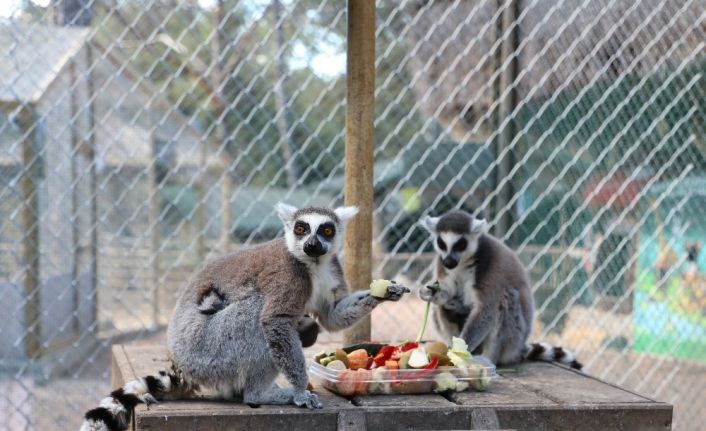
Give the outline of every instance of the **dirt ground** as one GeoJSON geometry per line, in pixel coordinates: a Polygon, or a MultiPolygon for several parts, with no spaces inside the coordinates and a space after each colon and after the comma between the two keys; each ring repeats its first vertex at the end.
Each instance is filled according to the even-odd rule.
{"type": "MultiPolygon", "coordinates": [[[[543,339],[571,348],[585,365],[587,373],[654,399],[674,403],[675,409],[673,430],[701,431],[706,420],[706,366],[633,352],[629,348],[623,349],[601,347],[608,335],[622,334],[629,338],[631,330],[629,315],[613,315],[595,309],[589,310],[575,306],[570,315],[563,335],[549,334],[543,339]]],[[[110,347],[106,345],[84,360],[82,367],[71,375],[44,381],[40,379],[15,379],[11,376],[0,376],[0,431],[68,430],[77,429],[83,412],[92,407],[109,392],[110,347]]],[[[374,312],[372,339],[384,341],[415,339],[425,304],[413,297],[396,304],[390,303],[381,306],[374,312]]],[[[316,344],[307,350],[308,356],[342,343],[342,335],[323,333],[316,344]]],[[[164,344],[164,332],[160,331],[151,335],[130,341],[135,344],[164,344]]],[[[438,338],[431,326],[425,335],[427,339],[438,338]]],[[[536,328],[532,340],[537,340],[542,328],[536,328]]]]}

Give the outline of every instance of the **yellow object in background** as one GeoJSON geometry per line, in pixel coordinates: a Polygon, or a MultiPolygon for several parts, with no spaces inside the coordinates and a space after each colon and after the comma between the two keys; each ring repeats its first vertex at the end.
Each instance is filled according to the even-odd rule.
{"type": "Polygon", "coordinates": [[[400,193],[401,197],[401,207],[403,211],[408,212],[416,212],[420,210],[421,206],[421,199],[418,192],[418,188],[414,187],[406,187],[401,189],[400,193]]]}

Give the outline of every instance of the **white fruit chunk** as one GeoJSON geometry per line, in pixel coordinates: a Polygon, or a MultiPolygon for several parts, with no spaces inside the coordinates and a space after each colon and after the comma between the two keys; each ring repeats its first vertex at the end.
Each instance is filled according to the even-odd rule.
{"type": "Polygon", "coordinates": [[[409,360],[408,365],[412,368],[422,368],[430,364],[429,359],[427,353],[424,348],[418,348],[413,350],[409,360]]]}
{"type": "Polygon", "coordinates": [[[392,284],[391,281],[384,279],[376,279],[371,283],[370,288],[370,295],[376,297],[381,298],[385,297],[388,287],[392,284]]]}
{"type": "Polygon", "coordinates": [[[333,360],[328,365],[327,363],[326,368],[331,369],[337,371],[342,371],[347,369],[346,365],[340,360],[333,360]]]}

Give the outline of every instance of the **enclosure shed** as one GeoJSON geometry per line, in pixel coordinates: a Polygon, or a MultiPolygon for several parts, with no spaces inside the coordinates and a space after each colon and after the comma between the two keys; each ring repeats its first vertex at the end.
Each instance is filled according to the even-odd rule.
{"type": "MultiPolygon", "coordinates": [[[[638,3],[594,0],[588,4],[581,0],[567,0],[561,3],[551,0],[538,0],[530,2],[505,2],[519,5],[520,16],[514,29],[519,33],[515,58],[522,73],[516,77],[518,101],[541,100],[566,89],[580,89],[594,84],[596,80],[609,81],[623,74],[648,75],[661,68],[674,66],[688,59],[703,42],[696,30],[703,25],[701,16],[706,0],[678,2],[681,14],[678,19],[661,6],[661,0],[646,0],[638,3]],[[653,48],[648,51],[642,49],[644,41],[653,40],[653,48]],[[644,25],[646,17],[650,17],[650,25],[644,25]],[[668,49],[673,43],[676,49],[668,49]]],[[[508,69],[498,62],[496,32],[499,15],[496,2],[468,2],[407,2],[404,11],[415,23],[405,35],[410,51],[415,53],[406,65],[412,77],[413,88],[423,102],[422,109],[450,129],[456,138],[464,141],[484,138],[494,129],[488,113],[498,107],[494,102],[499,69],[508,69]],[[426,94],[428,88],[437,88],[434,92],[426,94]]]]}
{"type": "Polygon", "coordinates": [[[89,345],[97,329],[98,271],[97,241],[109,240],[111,233],[137,219],[136,214],[156,195],[154,191],[161,163],[176,171],[210,165],[212,160],[200,159],[199,149],[206,145],[206,140],[195,123],[181,114],[154,88],[145,82],[119,50],[107,48],[90,40],[87,29],[7,22],[0,25],[0,47],[4,61],[0,66],[0,142],[0,294],[3,299],[0,308],[0,367],[10,367],[23,360],[59,354],[62,361],[71,362],[69,356],[81,355],[77,346],[89,345]],[[146,192],[138,197],[119,192],[120,201],[101,204],[99,196],[114,195],[96,192],[106,188],[146,192]]]}

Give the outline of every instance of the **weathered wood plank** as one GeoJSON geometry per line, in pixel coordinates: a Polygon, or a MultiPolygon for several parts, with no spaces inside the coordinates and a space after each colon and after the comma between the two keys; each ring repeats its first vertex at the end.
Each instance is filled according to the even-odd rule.
{"type": "Polygon", "coordinates": [[[504,377],[497,377],[489,386],[485,392],[468,391],[459,393],[452,393],[447,395],[451,400],[461,405],[474,406],[498,406],[515,405],[538,406],[556,405],[557,403],[546,397],[519,385],[504,377]]]}
{"type": "MultiPolygon", "coordinates": [[[[140,404],[135,411],[135,430],[266,430],[273,429],[326,431],[333,430],[422,429],[426,430],[473,429],[529,429],[547,431],[570,429],[583,430],[665,430],[671,428],[672,405],[657,402],[566,368],[546,363],[522,364],[517,373],[508,374],[493,381],[486,392],[468,392],[445,395],[399,395],[354,397],[352,402],[318,387],[314,388],[324,404],[323,410],[312,411],[291,406],[262,406],[255,409],[241,403],[203,399],[163,402],[147,407],[140,404]]],[[[113,383],[116,387],[135,377],[153,373],[169,366],[166,350],[160,346],[113,346],[113,383]]]]}
{"type": "Polygon", "coordinates": [[[536,408],[529,408],[514,406],[497,409],[500,428],[525,430],[530,429],[538,431],[560,431],[564,430],[587,431],[624,431],[628,430],[643,431],[663,431],[671,429],[672,409],[670,405],[662,403],[629,404],[580,406],[564,406],[536,408]]]}
{"type": "Polygon", "coordinates": [[[132,374],[132,368],[130,364],[130,360],[125,352],[123,345],[113,345],[111,351],[112,351],[111,360],[111,387],[115,389],[123,385],[128,381],[136,377],[132,374]]]}
{"type": "Polygon", "coordinates": [[[365,409],[367,430],[405,429],[414,430],[430,430],[471,429],[472,420],[471,416],[473,409],[456,406],[446,408],[435,406],[407,408],[399,409],[388,407],[369,407],[365,409]]]}
{"type": "Polygon", "coordinates": [[[426,406],[449,407],[455,406],[455,404],[440,395],[432,394],[420,394],[415,396],[405,395],[382,395],[360,396],[354,397],[352,401],[354,405],[361,407],[375,406],[380,407],[407,407],[426,406]]]}
{"type": "MultiPolygon", "coordinates": [[[[136,415],[136,430],[165,431],[222,431],[245,430],[249,431],[270,430],[336,430],[338,426],[338,411],[331,410],[323,411],[309,411],[291,406],[283,406],[275,413],[269,410],[251,409],[247,411],[240,410],[242,406],[228,402],[230,409],[208,410],[192,410],[186,407],[177,412],[170,412],[166,414],[157,408],[141,412],[136,415]]],[[[187,405],[191,403],[186,401],[168,404],[182,404],[187,405]]]]}
{"type": "Polygon", "coordinates": [[[130,359],[129,363],[135,377],[142,377],[149,374],[152,374],[160,370],[170,369],[170,364],[166,350],[163,346],[124,346],[125,353],[130,359]]]}
{"type": "Polygon", "coordinates": [[[367,428],[366,421],[365,412],[360,410],[356,411],[344,411],[339,413],[338,420],[338,431],[353,431],[364,430],[367,428]]]}
{"type": "Polygon", "coordinates": [[[554,401],[559,404],[575,405],[580,404],[628,403],[651,402],[654,401],[589,377],[573,370],[549,363],[537,362],[524,364],[519,369],[519,373],[505,376],[512,385],[534,393],[540,396],[554,401]]]}

